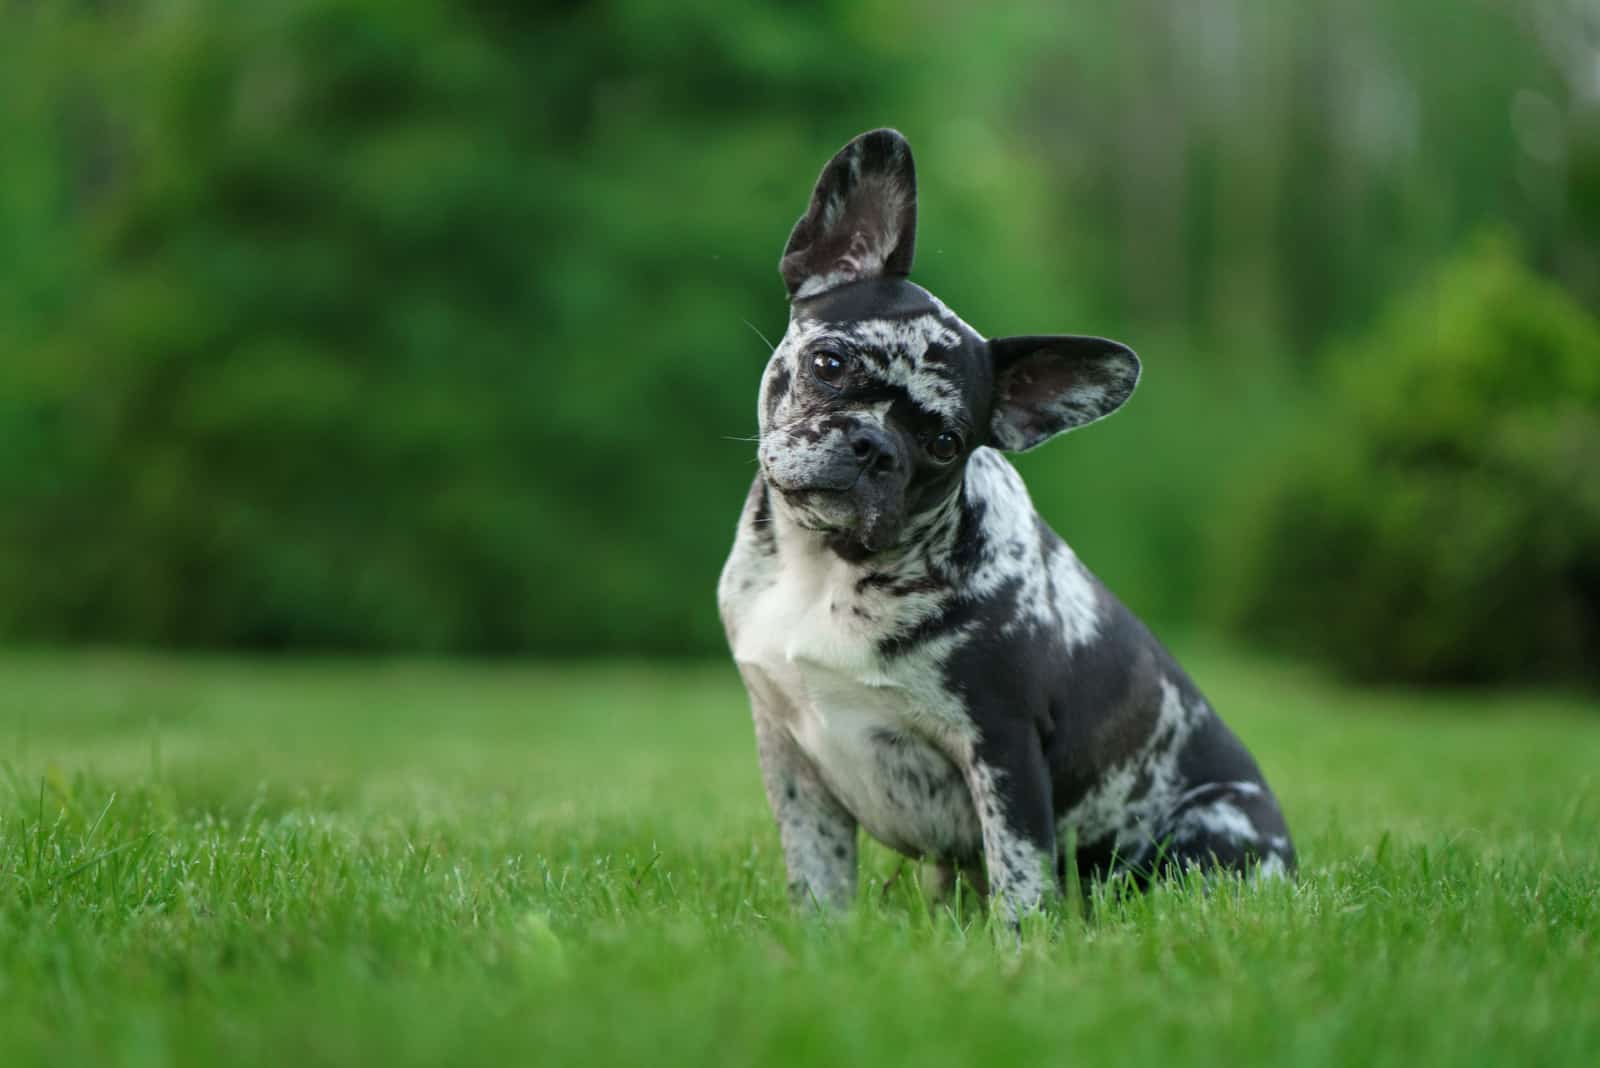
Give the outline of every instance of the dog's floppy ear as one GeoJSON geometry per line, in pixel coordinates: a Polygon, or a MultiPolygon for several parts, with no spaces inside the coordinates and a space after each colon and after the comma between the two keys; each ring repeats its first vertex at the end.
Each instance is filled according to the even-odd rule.
{"type": "Polygon", "coordinates": [[[848,282],[888,275],[908,275],[913,261],[916,217],[916,182],[911,149],[903,136],[893,129],[879,129],[859,135],[840,150],[821,172],[808,209],[794,227],[779,265],[791,300],[807,298],[848,282]]]}
{"type": "Polygon", "coordinates": [[[1004,450],[1020,451],[1032,448],[1059,433],[1090,423],[1112,413],[1131,397],[1140,376],[1140,361],[1130,348],[1104,338],[1060,335],[999,338],[988,342],[995,366],[995,389],[990,426],[991,442],[1004,450]]]}

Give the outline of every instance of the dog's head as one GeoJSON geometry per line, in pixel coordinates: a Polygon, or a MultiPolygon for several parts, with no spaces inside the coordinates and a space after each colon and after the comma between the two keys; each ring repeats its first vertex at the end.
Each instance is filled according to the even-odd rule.
{"type": "Polygon", "coordinates": [[[1063,335],[984,339],[928,292],[905,279],[912,265],[916,222],[916,182],[910,147],[898,132],[878,129],[851,140],[822,170],[809,206],[790,236],[779,267],[791,297],[791,322],[765,373],[759,401],[761,469],[789,515],[802,526],[829,533],[829,545],[845,557],[860,558],[900,545],[917,518],[941,507],[960,485],[967,459],[980,445],[1020,451],[1109,414],[1128,400],[1139,378],[1140,363],[1130,348],[1106,339],[1063,335]]]}

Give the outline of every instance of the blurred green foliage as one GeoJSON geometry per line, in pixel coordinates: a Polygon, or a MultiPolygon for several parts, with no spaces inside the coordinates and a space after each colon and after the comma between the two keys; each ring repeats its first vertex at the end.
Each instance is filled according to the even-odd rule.
{"type": "Polygon", "coordinates": [[[1073,12],[1036,0],[992,10],[945,3],[608,3],[536,5],[318,0],[227,6],[192,0],[0,0],[0,233],[0,636],[18,639],[570,653],[713,650],[721,641],[710,594],[753,463],[754,394],[766,347],[785,325],[776,258],[821,164],[848,137],[875,124],[900,126],[919,151],[923,206],[916,277],[987,333],[1078,331],[1121,335],[1146,357],[1146,383],[1125,414],[1023,462],[1039,506],[1133,607],[1163,622],[1195,618],[1209,577],[1201,543],[1220,516],[1220,489],[1294,430],[1317,354],[1488,221],[1511,227],[1538,268],[1592,306],[1600,297],[1600,116],[1583,13],[1557,0],[1513,7],[1485,0],[1311,0],[1288,8],[1223,0],[1144,0],[1073,12]]]}
{"type": "Polygon", "coordinates": [[[1253,637],[1326,656],[1356,677],[1424,682],[1600,677],[1600,367],[1600,323],[1560,290],[1530,274],[1504,240],[1486,240],[1399,301],[1377,326],[1330,366],[1325,424],[1306,450],[1288,455],[1241,516],[1231,546],[1235,562],[1222,588],[1237,624],[1253,637]]]}

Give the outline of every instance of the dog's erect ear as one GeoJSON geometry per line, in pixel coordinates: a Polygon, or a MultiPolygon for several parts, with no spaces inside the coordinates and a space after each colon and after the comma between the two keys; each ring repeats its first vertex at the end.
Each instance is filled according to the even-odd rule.
{"type": "Polygon", "coordinates": [[[908,275],[913,261],[916,217],[916,182],[911,149],[902,135],[888,128],[861,134],[844,147],[822,170],[808,209],[794,227],[779,265],[791,300],[807,298],[846,283],[881,276],[908,275]]]}
{"type": "Polygon", "coordinates": [[[1062,336],[1005,337],[988,341],[995,368],[995,390],[990,427],[992,444],[1009,451],[1028,450],[1057,434],[1094,421],[1112,413],[1131,397],[1140,376],[1140,362],[1133,351],[1120,343],[1098,337],[1062,336]]]}

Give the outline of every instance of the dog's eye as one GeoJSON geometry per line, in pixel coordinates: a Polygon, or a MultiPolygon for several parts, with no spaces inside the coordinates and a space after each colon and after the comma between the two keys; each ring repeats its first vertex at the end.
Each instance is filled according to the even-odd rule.
{"type": "Polygon", "coordinates": [[[812,357],[812,369],[815,378],[827,386],[836,387],[844,380],[848,367],[845,357],[833,352],[823,351],[815,353],[812,357]]]}
{"type": "Polygon", "coordinates": [[[961,436],[953,431],[944,431],[932,438],[928,443],[927,448],[931,457],[939,463],[948,463],[955,459],[961,451],[963,444],[961,436]]]}

